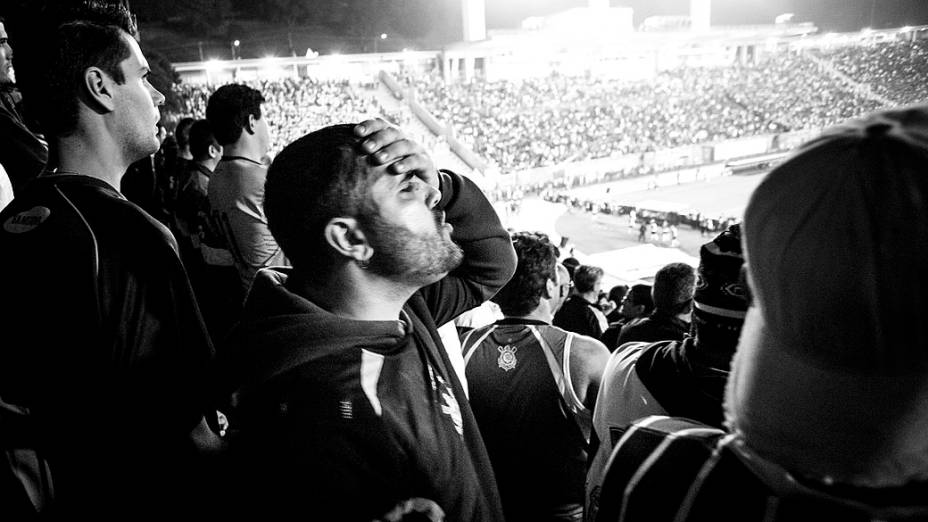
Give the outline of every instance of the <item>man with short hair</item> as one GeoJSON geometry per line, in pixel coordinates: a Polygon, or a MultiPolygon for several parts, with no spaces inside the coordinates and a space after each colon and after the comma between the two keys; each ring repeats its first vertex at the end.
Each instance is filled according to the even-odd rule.
{"type": "Polygon", "coordinates": [[[625,294],[620,302],[616,312],[619,316],[619,320],[612,322],[600,338],[601,342],[612,352],[618,347],[618,338],[624,326],[637,319],[646,316],[651,313],[654,307],[651,295],[652,286],[645,284],[634,284],[625,294]]]}
{"type": "Polygon", "coordinates": [[[407,498],[427,498],[455,521],[503,520],[493,470],[463,390],[435,328],[492,296],[509,279],[515,267],[513,248],[490,203],[472,181],[447,171],[437,172],[422,148],[379,119],[356,125],[335,125],[310,133],[287,146],[275,159],[268,174],[265,205],[270,229],[294,266],[260,270],[248,295],[241,321],[228,336],[229,344],[220,351],[225,385],[233,400],[230,416],[233,456],[237,460],[243,512],[290,514],[303,511],[320,520],[371,520],[407,498]]]}
{"type": "Polygon", "coordinates": [[[727,433],[683,418],[651,417],[637,421],[623,433],[604,477],[598,521],[661,521],[928,520],[928,438],[928,333],[923,324],[928,302],[928,212],[928,106],[882,111],[828,130],[769,173],[753,192],[743,216],[744,252],[751,297],[726,388],[724,405],[727,433]]]}
{"type": "Polygon", "coordinates": [[[6,20],[0,15],[0,144],[0,162],[10,180],[14,193],[19,191],[42,171],[48,158],[46,145],[27,127],[22,116],[16,106],[15,99],[17,95],[13,77],[12,60],[13,54],[6,30],[6,20]]]}
{"type": "Polygon", "coordinates": [[[264,195],[267,170],[265,159],[270,147],[270,137],[267,119],[261,110],[265,99],[260,92],[242,84],[229,84],[219,88],[208,99],[206,116],[219,143],[224,149],[222,157],[210,181],[208,195],[211,208],[226,237],[229,251],[233,254],[243,294],[250,288],[256,272],[263,267],[287,265],[284,254],[268,228],[264,207],[264,195]]]}
{"type": "Polygon", "coordinates": [[[470,332],[462,343],[472,406],[498,480],[507,521],[582,520],[583,489],[592,411],[608,352],[603,345],[593,338],[575,334],[550,325],[553,314],[564,301],[569,281],[566,268],[557,263],[557,248],[546,239],[532,234],[521,233],[512,237],[519,264],[515,276],[491,299],[499,305],[505,317],[493,324],[470,332]]]}
{"type": "Polygon", "coordinates": [[[692,302],[696,279],[693,267],[684,263],[670,263],[657,271],[652,289],[653,311],[647,316],[631,322],[623,326],[617,341],[618,348],[629,342],[651,342],[665,340],[682,340],[690,330],[690,317],[692,310],[692,302]]]}
{"type": "Polygon", "coordinates": [[[196,254],[192,259],[199,257],[199,240],[201,224],[209,216],[208,188],[210,178],[219,162],[224,149],[217,141],[207,120],[197,120],[188,128],[189,151],[192,156],[183,175],[178,178],[178,194],[175,212],[179,238],[183,238],[190,242],[190,246],[196,254]]]}
{"type": "Polygon", "coordinates": [[[166,228],[115,190],[130,164],[158,150],[157,123],[164,96],[148,82],[149,66],[133,35],[134,25],[126,8],[112,5],[115,26],[80,21],[65,23],[46,36],[41,47],[32,48],[28,100],[42,100],[34,106],[57,158],[57,170],[35,179],[0,215],[0,273],[5,274],[0,310],[5,337],[0,346],[0,422],[4,427],[3,446],[18,472],[17,479],[36,511],[62,518],[134,518],[175,512],[183,506],[196,512],[204,493],[197,450],[213,447],[218,439],[206,426],[203,416],[211,410],[208,371],[213,352],[173,237],[166,228]]]}
{"type": "Polygon", "coordinates": [[[579,265],[573,273],[574,293],[554,315],[553,324],[562,329],[597,339],[601,336],[608,326],[605,315],[597,305],[602,285],[603,270],[598,267],[586,265],[579,265]]]}

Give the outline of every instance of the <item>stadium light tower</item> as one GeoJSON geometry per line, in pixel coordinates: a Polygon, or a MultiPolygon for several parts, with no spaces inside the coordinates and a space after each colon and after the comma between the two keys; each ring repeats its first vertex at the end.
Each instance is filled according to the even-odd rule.
{"type": "Polygon", "coordinates": [[[711,13],[711,0],[690,0],[690,9],[691,29],[694,31],[708,31],[710,27],[711,13]]]}
{"type": "Polygon", "coordinates": [[[461,0],[463,28],[463,40],[468,42],[486,40],[486,0],[461,0]]]}

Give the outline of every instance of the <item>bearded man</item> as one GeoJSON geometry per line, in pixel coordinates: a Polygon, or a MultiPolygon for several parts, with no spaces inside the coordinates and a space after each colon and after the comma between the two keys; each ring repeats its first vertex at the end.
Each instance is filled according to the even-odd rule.
{"type": "Polygon", "coordinates": [[[427,505],[414,510],[436,520],[443,511],[449,520],[503,520],[502,510],[490,461],[462,389],[435,328],[490,298],[509,280],[516,266],[511,242],[489,202],[471,181],[454,173],[436,171],[422,148],[379,119],[355,125],[336,125],[308,134],[285,148],[269,168],[264,203],[270,230],[293,266],[259,270],[246,302],[243,317],[220,357],[231,401],[231,454],[235,462],[235,498],[245,512],[306,513],[311,519],[372,520],[395,506],[427,505]]]}

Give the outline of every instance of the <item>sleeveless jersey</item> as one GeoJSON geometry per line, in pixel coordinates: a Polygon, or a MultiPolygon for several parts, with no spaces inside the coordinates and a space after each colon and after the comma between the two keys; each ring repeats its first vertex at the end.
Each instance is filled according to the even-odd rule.
{"type": "Polygon", "coordinates": [[[463,340],[466,372],[471,391],[470,402],[496,474],[507,520],[541,520],[572,512],[579,514],[581,510],[591,413],[578,398],[572,385],[569,371],[572,341],[576,335],[540,322],[523,320],[518,323],[505,320],[471,332],[463,340]]]}

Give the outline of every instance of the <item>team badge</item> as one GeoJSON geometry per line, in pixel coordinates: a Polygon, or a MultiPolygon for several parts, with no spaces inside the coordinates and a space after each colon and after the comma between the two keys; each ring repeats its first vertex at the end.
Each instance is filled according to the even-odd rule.
{"type": "Polygon", "coordinates": [[[516,355],[517,347],[510,345],[497,347],[500,354],[498,358],[498,366],[503,370],[507,372],[515,368],[518,362],[516,355]]]}
{"type": "Polygon", "coordinates": [[[3,226],[5,231],[16,234],[28,232],[34,229],[40,225],[49,217],[51,212],[47,207],[41,206],[36,206],[28,210],[19,213],[7,219],[3,226]]]}

